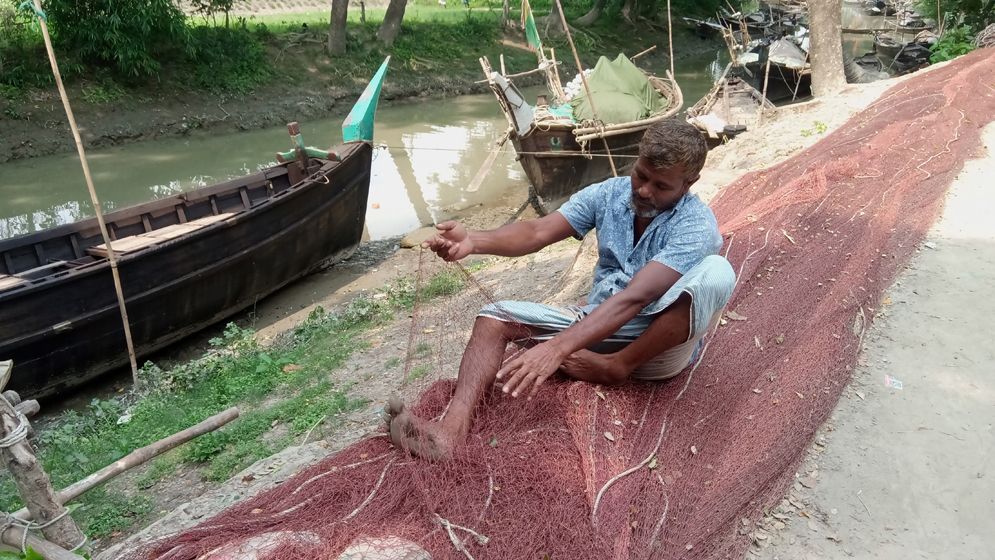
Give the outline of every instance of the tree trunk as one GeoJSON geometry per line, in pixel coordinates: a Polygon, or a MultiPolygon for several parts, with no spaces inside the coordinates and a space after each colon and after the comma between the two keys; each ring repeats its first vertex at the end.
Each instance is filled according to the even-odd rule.
{"type": "Polygon", "coordinates": [[[607,0],[595,0],[593,5],[589,12],[576,20],[576,24],[582,26],[589,26],[595,23],[602,15],[607,0]]]}
{"type": "MultiPolygon", "coordinates": [[[[11,474],[20,496],[34,519],[40,524],[53,523],[41,530],[46,539],[66,550],[80,545],[84,540],[84,536],[73,520],[66,512],[66,508],[58,501],[48,475],[41,466],[30,443],[25,439],[6,448],[0,449],[0,457],[11,474]]],[[[6,399],[0,398],[0,421],[2,428],[0,435],[7,436],[13,433],[20,423],[13,408],[6,399]]]]}
{"type": "Polygon", "coordinates": [[[506,29],[511,27],[512,23],[511,12],[510,0],[503,0],[503,5],[501,23],[501,27],[506,29]]]}
{"type": "Polygon", "coordinates": [[[846,85],[843,63],[843,51],[841,37],[842,31],[842,0],[820,0],[808,3],[810,20],[810,48],[809,52],[812,71],[812,90],[815,97],[823,97],[841,89],[846,85]]]}
{"type": "Polygon", "coordinates": [[[626,21],[630,23],[635,23],[635,15],[637,14],[638,6],[638,0],[625,0],[621,12],[621,14],[626,21]]]}
{"type": "Polygon", "coordinates": [[[560,17],[559,4],[555,1],[551,3],[551,10],[549,15],[545,18],[544,25],[544,35],[552,35],[566,33],[560,17]]]}
{"type": "Polygon", "coordinates": [[[330,55],[341,55],[346,53],[346,30],[349,0],[332,0],[331,4],[330,25],[329,29],[327,50],[330,55]]]}
{"type": "Polygon", "coordinates": [[[384,45],[388,47],[392,46],[400,30],[401,25],[406,7],[407,0],[390,0],[382,23],[377,33],[377,37],[384,45]]]}

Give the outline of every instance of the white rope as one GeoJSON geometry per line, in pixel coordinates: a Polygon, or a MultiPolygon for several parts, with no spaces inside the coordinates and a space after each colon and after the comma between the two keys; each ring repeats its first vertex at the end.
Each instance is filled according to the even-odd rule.
{"type": "Polygon", "coordinates": [[[18,422],[17,426],[8,434],[4,437],[0,439],[0,448],[9,448],[24,441],[27,437],[29,429],[29,424],[27,418],[21,413],[16,411],[15,410],[18,422]]]}
{"type": "MultiPolygon", "coordinates": [[[[47,522],[39,524],[29,520],[24,520],[13,516],[7,513],[3,513],[3,522],[0,526],[0,536],[10,528],[16,527],[22,529],[21,542],[21,550],[23,554],[27,554],[27,538],[30,530],[42,530],[51,526],[66,517],[70,512],[68,508],[64,508],[63,512],[47,522]]],[[[74,552],[83,546],[87,541],[87,536],[83,535],[82,541],[68,551],[74,552]]]]}

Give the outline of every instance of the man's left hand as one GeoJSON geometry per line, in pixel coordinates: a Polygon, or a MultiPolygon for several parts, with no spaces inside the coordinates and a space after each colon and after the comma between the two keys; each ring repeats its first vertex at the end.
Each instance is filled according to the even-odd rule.
{"type": "Polygon", "coordinates": [[[497,380],[508,378],[504,383],[503,392],[508,393],[515,397],[528,392],[528,399],[532,398],[537,392],[541,384],[553,374],[561,365],[566,356],[559,351],[552,342],[544,342],[537,345],[504,364],[497,374],[497,380]]]}

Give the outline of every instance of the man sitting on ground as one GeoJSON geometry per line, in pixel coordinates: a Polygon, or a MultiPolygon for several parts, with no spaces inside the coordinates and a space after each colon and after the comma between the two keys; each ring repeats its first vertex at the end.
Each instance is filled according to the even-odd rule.
{"type": "Polygon", "coordinates": [[[395,398],[388,405],[390,436],[395,445],[426,459],[444,459],[468,436],[474,409],[495,379],[503,381],[503,393],[532,398],[545,380],[558,371],[571,378],[601,384],[618,384],[628,379],[661,380],[675,376],[696,359],[702,337],[719,316],[735,285],[735,274],[727,261],[717,254],[723,242],[711,209],[688,189],[700,178],[708,147],[695,127],[671,118],[650,126],[640,143],[639,156],[629,177],[616,177],[588,187],[573,195],[558,211],[538,219],[513,223],[491,231],[469,231],[455,221],[438,224],[439,234],[424,244],[449,262],[475,253],[514,257],[529,254],[571,236],[581,237],[596,227],[599,257],[587,306],[564,308],[529,302],[504,301],[484,307],[476,319],[459,370],[455,394],[444,417],[437,423],[414,416],[395,398]],[[506,346],[515,342],[535,345],[505,361],[506,346]]]}

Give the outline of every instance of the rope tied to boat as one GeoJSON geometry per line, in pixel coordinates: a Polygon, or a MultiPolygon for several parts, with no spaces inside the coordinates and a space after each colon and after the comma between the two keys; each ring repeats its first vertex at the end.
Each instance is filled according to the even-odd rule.
{"type": "MultiPolygon", "coordinates": [[[[70,513],[69,509],[65,507],[64,511],[52,519],[44,523],[36,523],[32,521],[18,518],[8,513],[2,513],[4,519],[0,525],[0,536],[9,529],[16,527],[22,529],[21,541],[20,546],[22,554],[27,554],[27,539],[30,531],[35,530],[42,530],[52,525],[61,520],[70,513]]],[[[89,538],[84,534],[82,540],[76,545],[69,550],[69,552],[75,552],[84,546],[89,538]]]]}

